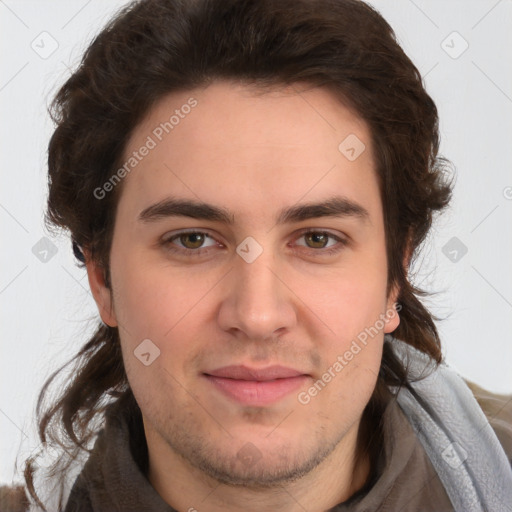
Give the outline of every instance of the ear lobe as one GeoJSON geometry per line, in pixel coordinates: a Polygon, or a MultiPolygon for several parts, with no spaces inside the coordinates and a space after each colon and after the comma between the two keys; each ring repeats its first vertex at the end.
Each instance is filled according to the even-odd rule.
{"type": "Polygon", "coordinates": [[[400,323],[399,308],[397,310],[397,301],[399,293],[399,287],[395,284],[389,296],[387,303],[387,307],[384,320],[385,322],[384,333],[391,333],[398,327],[400,323]]]}
{"type": "MultiPolygon", "coordinates": [[[[392,332],[400,325],[400,315],[399,317],[400,306],[397,310],[397,303],[400,290],[396,283],[391,290],[387,303],[386,320],[386,325],[384,329],[385,334],[392,332]]],[[[408,276],[409,267],[411,260],[412,254],[410,238],[404,251],[403,264],[405,276],[408,276]]]]}
{"type": "Polygon", "coordinates": [[[96,262],[91,259],[89,253],[84,250],[84,254],[86,262],[86,266],[88,277],[89,285],[103,322],[111,327],[115,327],[118,325],[113,308],[111,289],[107,284],[105,280],[105,269],[96,262]]]}

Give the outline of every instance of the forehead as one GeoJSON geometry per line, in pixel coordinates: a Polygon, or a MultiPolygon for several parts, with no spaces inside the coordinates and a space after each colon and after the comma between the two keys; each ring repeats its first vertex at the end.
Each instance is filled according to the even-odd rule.
{"type": "Polygon", "coordinates": [[[149,148],[124,179],[121,202],[139,211],[150,203],[162,200],[169,194],[214,202],[215,197],[219,204],[230,204],[241,213],[249,203],[258,208],[270,208],[272,204],[295,203],[302,198],[312,201],[336,192],[350,197],[367,196],[367,200],[379,199],[369,129],[364,121],[325,88],[307,88],[297,85],[264,91],[231,82],[215,82],[208,87],[169,94],[156,104],[134,131],[126,147],[124,157],[125,163],[145,146],[149,148]]]}

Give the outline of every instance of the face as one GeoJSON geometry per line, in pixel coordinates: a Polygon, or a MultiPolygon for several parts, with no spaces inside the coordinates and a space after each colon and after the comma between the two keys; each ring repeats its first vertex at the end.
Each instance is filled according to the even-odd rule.
{"type": "Polygon", "coordinates": [[[321,88],[283,88],[260,94],[247,86],[220,81],[205,88],[170,95],[158,103],[134,132],[125,151],[126,161],[135,158],[123,179],[111,250],[112,299],[92,262],[88,266],[91,285],[105,323],[118,327],[128,380],[142,412],[151,459],[166,451],[197,470],[226,483],[267,486],[304,476],[355,439],[361,416],[375,386],[381,359],[384,333],[394,331],[400,319],[393,308],[397,293],[386,296],[387,269],[383,215],[368,126],[330,92],[321,88]]]}

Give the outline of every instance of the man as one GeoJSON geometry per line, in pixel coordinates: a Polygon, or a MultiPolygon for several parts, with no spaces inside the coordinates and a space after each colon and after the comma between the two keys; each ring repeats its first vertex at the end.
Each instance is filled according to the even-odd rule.
{"type": "Polygon", "coordinates": [[[64,449],[49,478],[38,479],[34,461],[29,461],[25,475],[33,500],[49,510],[310,511],[339,510],[510,510],[512,483],[510,431],[501,426],[512,403],[501,397],[502,411],[485,415],[460,377],[443,364],[436,326],[407,279],[408,266],[430,228],[433,214],[447,206],[452,191],[438,150],[437,109],[423,87],[419,73],[395,41],[392,30],[376,11],[357,0],[248,1],[240,0],[141,0],[122,11],[91,44],[80,67],[57,94],[54,106],[55,132],[49,145],[49,222],[69,229],[76,257],[84,263],[103,324],[77,356],[75,378],[39,419],[45,448],[60,440],[64,449]]]}

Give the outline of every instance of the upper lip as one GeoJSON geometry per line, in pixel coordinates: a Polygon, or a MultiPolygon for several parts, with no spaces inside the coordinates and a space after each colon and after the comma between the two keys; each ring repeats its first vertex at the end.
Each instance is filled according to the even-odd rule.
{"type": "Polygon", "coordinates": [[[304,372],[299,371],[292,368],[277,365],[271,366],[261,369],[252,368],[241,365],[232,365],[205,372],[205,374],[210,376],[240,380],[257,381],[268,381],[276,379],[289,378],[304,375],[304,372]]]}

